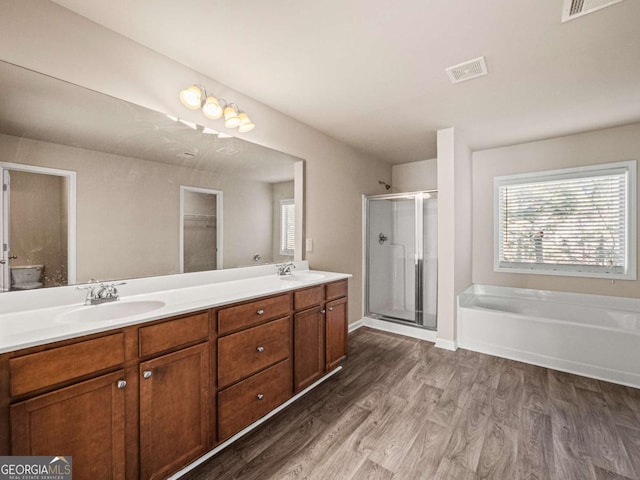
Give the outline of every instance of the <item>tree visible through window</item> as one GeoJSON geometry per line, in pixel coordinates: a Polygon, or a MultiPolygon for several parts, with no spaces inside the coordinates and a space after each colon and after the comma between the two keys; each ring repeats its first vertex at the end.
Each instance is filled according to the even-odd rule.
{"type": "Polygon", "coordinates": [[[530,273],[547,273],[624,278],[635,277],[635,242],[630,241],[635,235],[631,197],[635,198],[635,161],[623,163],[497,178],[495,182],[497,206],[497,253],[496,271],[526,271],[530,273]]]}
{"type": "Polygon", "coordinates": [[[281,255],[288,255],[293,256],[295,247],[295,205],[293,199],[285,199],[280,201],[280,222],[281,226],[280,245],[281,255]]]}

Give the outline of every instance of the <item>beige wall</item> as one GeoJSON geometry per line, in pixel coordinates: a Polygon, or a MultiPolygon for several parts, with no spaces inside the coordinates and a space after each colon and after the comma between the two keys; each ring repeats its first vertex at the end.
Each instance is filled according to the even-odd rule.
{"type": "Polygon", "coordinates": [[[497,176],[614,162],[627,160],[640,159],[640,124],[626,126],[496,149],[474,152],[473,157],[473,283],[481,284],[621,296],[639,297],[640,291],[640,281],[611,280],[561,276],[497,273],[493,271],[493,178],[497,176]]]}
{"type": "Polygon", "coordinates": [[[66,224],[66,206],[64,199],[66,178],[57,176],[18,171],[10,171],[11,181],[11,254],[18,257],[12,261],[12,266],[44,265],[43,282],[45,286],[67,285],[66,224]]]}
{"type": "Polygon", "coordinates": [[[180,185],[223,190],[223,263],[225,268],[252,264],[253,253],[260,252],[271,255],[271,225],[272,199],[271,184],[246,180],[242,178],[51,143],[0,135],[0,156],[4,161],[69,170],[77,172],[77,282],[83,282],[95,277],[100,280],[141,277],[179,272],[179,241],[180,185]]]}
{"type": "Polygon", "coordinates": [[[392,170],[392,190],[394,193],[399,192],[410,192],[426,190],[435,190],[438,188],[437,175],[437,158],[397,165],[393,165],[392,170]]]}
{"type": "Polygon", "coordinates": [[[170,113],[223,131],[222,121],[208,120],[199,113],[187,110],[179,103],[178,92],[187,85],[197,83],[205,85],[208,90],[233,101],[249,113],[257,127],[251,132],[237,136],[306,159],[305,213],[307,237],[314,239],[314,251],[306,255],[313,268],[351,273],[349,310],[351,322],[362,318],[362,271],[361,194],[381,193],[377,180],[391,181],[391,168],[388,164],[357,151],[269,107],[187,67],[155,52],[48,1],[30,0],[0,0],[0,29],[4,38],[0,45],[0,59],[41,72],[166,113],[170,113]]]}

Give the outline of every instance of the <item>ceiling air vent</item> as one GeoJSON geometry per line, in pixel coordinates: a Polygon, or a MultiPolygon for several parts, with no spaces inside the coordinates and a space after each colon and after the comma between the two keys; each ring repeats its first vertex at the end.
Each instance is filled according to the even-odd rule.
{"type": "Polygon", "coordinates": [[[562,17],[562,23],[596,11],[614,4],[621,2],[623,0],[564,0],[564,3],[562,17]]]}
{"type": "Polygon", "coordinates": [[[483,56],[475,59],[452,66],[445,69],[452,83],[458,83],[475,78],[489,74],[488,73],[486,63],[483,56]]]}

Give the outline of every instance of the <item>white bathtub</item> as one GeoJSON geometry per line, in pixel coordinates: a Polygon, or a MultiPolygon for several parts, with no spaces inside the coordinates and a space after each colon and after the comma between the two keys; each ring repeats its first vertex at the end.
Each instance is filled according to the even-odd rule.
{"type": "Polygon", "coordinates": [[[463,348],[640,388],[640,299],[542,291],[478,285],[474,285],[458,296],[458,345],[463,348]]]}

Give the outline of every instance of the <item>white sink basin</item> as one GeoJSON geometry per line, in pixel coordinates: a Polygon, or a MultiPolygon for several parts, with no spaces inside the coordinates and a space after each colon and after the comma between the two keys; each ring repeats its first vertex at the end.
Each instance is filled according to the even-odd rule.
{"type": "Polygon", "coordinates": [[[313,281],[324,279],[326,275],[315,273],[292,273],[294,274],[278,277],[284,281],[296,281],[300,282],[313,281]]]}
{"type": "Polygon", "coordinates": [[[114,323],[125,318],[143,314],[165,307],[165,303],[161,301],[116,301],[118,302],[89,306],[84,306],[74,310],[60,314],[56,318],[57,321],[63,323],[93,323],[97,322],[106,323],[114,323]]]}

